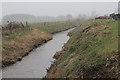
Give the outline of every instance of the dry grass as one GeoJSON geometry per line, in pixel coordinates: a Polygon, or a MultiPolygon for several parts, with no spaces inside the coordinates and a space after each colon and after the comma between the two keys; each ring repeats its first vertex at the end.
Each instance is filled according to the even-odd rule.
{"type": "Polygon", "coordinates": [[[45,33],[36,29],[35,30],[33,29],[31,33],[23,36],[17,36],[17,37],[13,39],[8,41],[4,41],[3,44],[2,52],[3,50],[2,56],[3,66],[9,65],[10,60],[12,63],[12,61],[15,62],[19,59],[25,56],[26,55],[33,49],[39,45],[46,42],[51,39],[52,39],[52,35],[45,33]]]}

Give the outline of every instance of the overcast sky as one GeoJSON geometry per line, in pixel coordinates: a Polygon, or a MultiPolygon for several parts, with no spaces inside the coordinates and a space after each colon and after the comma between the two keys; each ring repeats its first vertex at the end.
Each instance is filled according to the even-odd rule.
{"type": "Polygon", "coordinates": [[[79,14],[84,14],[91,15],[91,12],[95,12],[99,15],[103,15],[111,13],[115,11],[118,7],[118,3],[116,2],[3,2],[2,5],[2,16],[8,15],[11,14],[22,14],[20,13],[31,14],[37,16],[54,16],[65,15],[70,14],[74,16],[77,16],[79,14]]]}

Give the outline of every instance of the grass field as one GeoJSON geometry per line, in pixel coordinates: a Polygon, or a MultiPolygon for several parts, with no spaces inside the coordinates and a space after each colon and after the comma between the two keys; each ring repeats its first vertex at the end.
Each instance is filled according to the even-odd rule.
{"type": "Polygon", "coordinates": [[[52,33],[62,31],[67,29],[71,27],[78,26],[80,25],[80,21],[76,20],[71,20],[73,21],[68,21],[60,22],[56,24],[50,25],[49,27],[49,25],[45,27],[43,26],[44,27],[40,27],[40,29],[48,33],[52,33]]]}
{"type": "Polygon", "coordinates": [[[72,27],[77,26],[79,25],[79,21],[75,20],[71,20],[73,21],[67,21],[53,22],[49,22],[45,25],[40,25],[44,23],[31,23],[30,26],[31,26],[29,30],[29,27],[28,29],[24,29],[15,33],[6,35],[1,36],[3,37],[3,41],[8,41],[12,39],[13,39],[18,36],[22,36],[30,34],[32,31],[32,30],[37,29],[44,32],[49,33],[54,33],[65,30],[72,27]]]}

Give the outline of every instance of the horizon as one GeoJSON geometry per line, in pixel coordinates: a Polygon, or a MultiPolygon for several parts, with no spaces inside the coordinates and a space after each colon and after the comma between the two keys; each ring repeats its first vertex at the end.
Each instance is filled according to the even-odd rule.
{"type": "Polygon", "coordinates": [[[88,16],[92,15],[92,13],[94,13],[98,15],[105,15],[115,12],[118,7],[117,2],[71,2],[73,3],[69,2],[2,2],[2,16],[1,20],[4,16],[8,15],[17,14],[28,14],[36,16],[48,16],[52,17],[63,16],[61,15],[65,16],[69,14],[73,16],[73,17],[77,17],[80,14],[84,15],[82,14],[84,14],[88,16]]]}

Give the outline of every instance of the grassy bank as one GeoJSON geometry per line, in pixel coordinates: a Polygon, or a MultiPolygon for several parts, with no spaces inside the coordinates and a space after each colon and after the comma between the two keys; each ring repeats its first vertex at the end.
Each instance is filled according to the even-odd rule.
{"type": "Polygon", "coordinates": [[[35,48],[41,44],[42,44],[52,39],[52,34],[50,33],[55,33],[66,30],[67,29],[71,28],[75,26],[77,26],[77,22],[76,20],[74,21],[66,21],[54,23],[49,23],[49,25],[46,25],[42,26],[39,24],[38,23],[33,25],[28,25],[31,27],[27,28],[17,29],[17,31],[14,30],[14,33],[10,34],[8,34],[6,35],[5,33],[8,33],[9,31],[9,29],[5,31],[3,31],[4,33],[3,37],[2,35],[2,38],[3,41],[2,46],[2,66],[5,67],[14,63],[20,60],[22,60],[22,56],[23,57],[29,54],[29,52],[33,50],[35,48]]]}
{"type": "Polygon", "coordinates": [[[69,34],[71,37],[67,44],[65,44],[64,49],[63,47],[62,51],[55,53],[57,54],[53,57],[57,59],[56,60],[51,66],[48,72],[47,77],[50,78],[117,78],[118,76],[118,55],[118,40],[119,36],[118,35],[118,22],[113,20],[89,20],[84,24],[76,28],[76,29],[69,33],[69,34]]]}
{"type": "Polygon", "coordinates": [[[11,37],[7,37],[7,41],[3,41],[3,45],[2,48],[3,46],[2,53],[2,66],[4,67],[12,64],[20,60],[22,60],[22,56],[23,57],[29,54],[29,52],[33,50],[35,48],[41,44],[46,43],[44,42],[48,42],[47,41],[52,39],[52,35],[45,33],[43,33],[43,32],[36,29],[35,29],[31,30],[31,32],[27,33],[26,33],[23,35],[16,36],[15,38],[11,37]]]}

